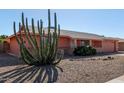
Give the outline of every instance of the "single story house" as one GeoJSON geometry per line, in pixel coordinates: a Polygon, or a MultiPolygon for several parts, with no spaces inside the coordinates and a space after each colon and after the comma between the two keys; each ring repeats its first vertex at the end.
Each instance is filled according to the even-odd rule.
{"type": "MultiPolygon", "coordinates": [[[[65,54],[72,54],[75,47],[79,46],[88,45],[92,46],[93,47],[97,50],[97,52],[101,53],[108,52],[117,52],[118,50],[118,39],[109,37],[106,37],[99,35],[88,33],[81,32],[71,31],[65,30],[61,30],[60,35],[58,46],[58,48],[63,49],[65,54]]],[[[7,52],[15,55],[19,55],[20,54],[19,51],[19,47],[17,43],[16,39],[14,35],[9,36],[6,40],[7,44],[8,43],[7,45],[9,45],[9,49],[7,46],[7,52]]],[[[24,34],[23,33],[23,37],[25,41],[27,47],[30,49],[30,46],[29,46],[24,34]]],[[[39,35],[38,33],[36,34],[37,36],[37,41],[39,41],[39,35]]],[[[47,28],[44,28],[45,32],[47,32],[47,28]]],[[[29,26],[29,28],[31,32],[31,28],[29,26]]],[[[51,27],[51,31],[53,30],[51,27]]],[[[35,29],[36,31],[37,32],[37,29],[35,29]]],[[[18,34],[19,36],[19,33],[18,34]]]]}

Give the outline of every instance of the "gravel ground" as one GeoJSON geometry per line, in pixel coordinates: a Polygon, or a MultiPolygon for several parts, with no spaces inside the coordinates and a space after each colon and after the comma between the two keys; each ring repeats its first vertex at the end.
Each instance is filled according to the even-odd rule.
{"type": "Polygon", "coordinates": [[[0,54],[0,82],[12,82],[14,83],[19,82],[23,83],[24,82],[29,82],[29,83],[33,82],[37,83],[38,82],[48,82],[67,83],[101,83],[106,82],[110,80],[120,76],[124,74],[124,56],[114,55],[99,56],[83,58],[81,57],[71,57],[63,59],[60,64],[59,63],[56,67],[54,66],[44,66],[42,67],[28,66],[20,63],[19,59],[12,56],[10,56],[6,54],[0,54]]]}

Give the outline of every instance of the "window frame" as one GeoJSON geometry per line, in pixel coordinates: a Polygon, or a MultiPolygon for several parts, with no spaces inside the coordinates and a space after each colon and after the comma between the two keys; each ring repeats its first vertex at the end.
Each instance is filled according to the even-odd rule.
{"type": "Polygon", "coordinates": [[[100,40],[92,40],[92,46],[95,48],[102,48],[102,41],[100,40]]]}

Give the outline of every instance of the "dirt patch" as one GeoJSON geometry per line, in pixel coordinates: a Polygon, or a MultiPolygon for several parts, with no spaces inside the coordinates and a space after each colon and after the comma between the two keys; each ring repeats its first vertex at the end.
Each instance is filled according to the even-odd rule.
{"type": "Polygon", "coordinates": [[[64,73],[61,74],[58,81],[56,82],[81,82],[88,83],[86,82],[93,83],[91,82],[95,83],[99,83],[106,82],[112,79],[122,75],[124,74],[124,60],[123,62],[124,58],[122,57],[114,57],[114,59],[110,59],[104,60],[106,58],[102,57],[104,58],[93,58],[96,60],[88,59],[83,59],[82,61],[82,58],[78,59],[78,61],[71,61],[67,59],[66,61],[61,62],[60,67],[62,67],[64,73]]]}

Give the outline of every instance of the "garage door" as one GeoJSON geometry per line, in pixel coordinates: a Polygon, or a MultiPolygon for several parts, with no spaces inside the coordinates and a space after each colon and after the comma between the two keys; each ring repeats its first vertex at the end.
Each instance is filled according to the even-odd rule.
{"type": "Polygon", "coordinates": [[[106,40],[104,41],[103,42],[103,52],[114,52],[115,48],[115,46],[114,41],[106,40]]]}
{"type": "Polygon", "coordinates": [[[124,42],[119,42],[119,47],[118,45],[119,51],[124,51],[124,42]]]}

